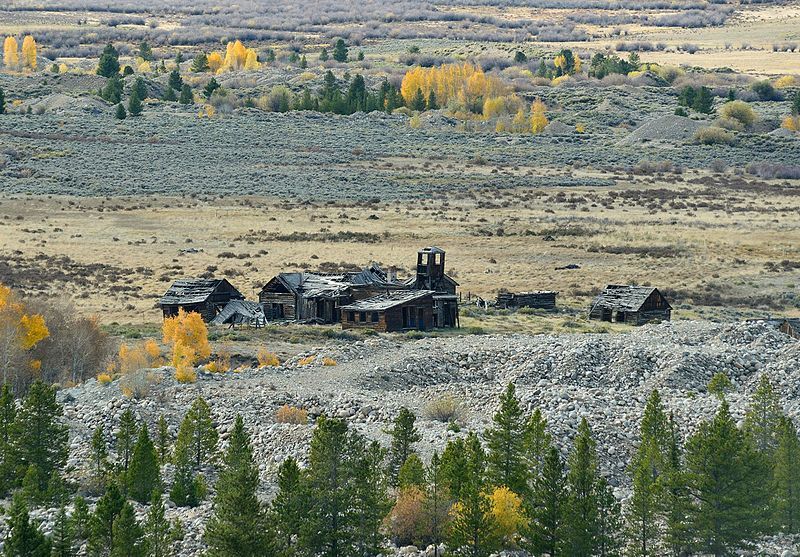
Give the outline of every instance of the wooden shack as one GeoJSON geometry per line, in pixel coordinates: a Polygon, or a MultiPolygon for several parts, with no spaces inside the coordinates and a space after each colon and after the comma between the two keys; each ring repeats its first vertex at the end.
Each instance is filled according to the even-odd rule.
{"type": "Polygon", "coordinates": [[[189,278],[175,281],[169,288],[157,304],[162,310],[164,318],[176,316],[181,308],[187,312],[198,312],[206,322],[212,321],[223,308],[230,302],[234,300],[244,300],[244,296],[225,279],[199,279],[189,278]]]}
{"type": "Polygon", "coordinates": [[[594,300],[589,312],[589,319],[636,325],[670,320],[672,308],[657,288],[642,286],[620,285],[609,285],[594,300]]]}
{"type": "Polygon", "coordinates": [[[795,319],[784,319],[778,327],[780,331],[789,336],[796,339],[800,339],[800,317],[795,319]]]}
{"type": "Polygon", "coordinates": [[[458,298],[456,294],[458,283],[445,273],[445,264],[446,252],[435,246],[429,246],[419,250],[417,256],[416,275],[406,282],[409,288],[417,290],[429,290],[434,292],[434,327],[439,328],[459,327],[459,317],[458,298]]]}
{"type": "Polygon", "coordinates": [[[383,291],[404,288],[404,285],[391,277],[378,266],[374,264],[359,271],[332,274],[307,272],[281,273],[269,281],[262,289],[259,296],[267,320],[292,320],[325,324],[340,322],[340,306],[372,296],[383,291]]]}
{"type": "Polygon", "coordinates": [[[232,328],[238,325],[247,325],[258,328],[265,326],[266,322],[264,315],[262,306],[256,302],[245,300],[234,300],[226,304],[222,309],[210,323],[212,325],[220,325],[227,324],[232,328]]]}
{"type": "Polygon", "coordinates": [[[496,307],[507,309],[527,308],[542,309],[555,309],[556,305],[556,299],[558,292],[554,291],[532,291],[530,292],[521,292],[517,293],[503,292],[498,293],[496,301],[496,307]]]}
{"type": "Polygon", "coordinates": [[[434,322],[434,292],[429,290],[394,290],[365,299],[341,307],[343,329],[366,328],[382,332],[391,332],[413,330],[429,330],[435,327],[434,322]]]}

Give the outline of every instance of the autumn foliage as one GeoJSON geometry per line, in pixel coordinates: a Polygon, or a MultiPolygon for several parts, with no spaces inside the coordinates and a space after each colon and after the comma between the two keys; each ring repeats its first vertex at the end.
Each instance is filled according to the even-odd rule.
{"type": "Polygon", "coordinates": [[[3,59],[5,67],[8,69],[17,69],[19,66],[19,59],[18,44],[16,40],[13,36],[7,36],[4,41],[4,55],[3,59]]]}
{"type": "Polygon", "coordinates": [[[12,382],[16,385],[28,377],[23,377],[24,373],[37,375],[41,367],[41,363],[32,357],[30,352],[39,343],[50,335],[43,316],[37,313],[30,312],[24,303],[14,294],[10,288],[0,284],[0,370],[4,383],[12,382]]]}
{"type": "Polygon", "coordinates": [[[163,342],[171,347],[172,353],[172,364],[176,369],[176,378],[182,382],[192,382],[197,378],[193,367],[198,361],[208,358],[212,352],[208,338],[208,330],[200,315],[195,312],[188,313],[181,309],[176,316],[165,319],[162,328],[163,342]]]}
{"type": "Polygon", "coordinates": [[[227,42],[226,51],[224,56],[218,52],[213,52],[208,55],[207,60],[209,70],[213,73],[219,73],[224,71],[245,70],[249,71],[258,69],[261,65],[258,60],[258,55],[255,49],[245,47],[240,40],[227,42]]]}
{"type": "Polygon", "coordinates": [[[455,102],[459,105],[461,109],[471,110],[477,106],[477,113],[483,109],[483,98],[503,96],[508,93],[508,86],[495,76],[486,75],[479,67],[468,63],[461,64],[445,64],[438,67],[428,68],[416,67],[407,71],[402,81],[401,88],[401,94],[407,105],[411,105],[419,90],[427,100],[432,91],[438,104],[442,106],[455,102]]]}
{"type": "Polygon", "coordinates": [[[32,69],[30,70],[35,70],[37,66],[37,47],[35,39],[30,35],[24,36],[22,47],[22,62],[23,66],[32,69]]]}
{"type": "Polygon", "coordinates": [[[525,515],[522,500],[518,495],[506,487],[502,486],[495,489],[492,493],[490,497],[492,512],[498,535],[503,541],[504,546],[509,547],[515,545],[520,533],[527,525],[527,519],[525,515]]]}
{"type": "Polygon", "coordinates": [[[124,375],[142,369],[149,369],[163,365],[163,361],[161,357],[161,350],[156,341],[151,339],[142,342],[133,344],[123,343],[120,347],[118,354],[119,373],[124,375]]]}

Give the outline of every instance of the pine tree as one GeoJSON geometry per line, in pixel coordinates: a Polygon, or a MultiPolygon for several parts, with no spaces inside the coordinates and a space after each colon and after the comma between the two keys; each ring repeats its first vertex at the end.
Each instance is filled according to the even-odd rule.
{"type": "Polygon", "coordinates": [[[61,506],[55,520],[53,527],[51,557],[73,557],[75,554],[75,546],[71,522],[67,514],[65,506],[61,506]]]}
{"type": "Polygon", "coordinates": [[[748,541],[756,538],[767,530],[769,473],[768,465],[764,456],[756,450],[749,436],[738,430],[731,416],[727,402],[723,401],[713,421],[701,423],[696,433],[686,443],[686,464],[689,490],[697,505],[692,509],[690,526],[698,545],[698,550],[720,557],[728,554],[735,548],[748,546],[748,541]]]}
{"type": "Polygon", "coordinates": [[[800,115],[800,91],[797,91],[793,97],[791,111],[792,115],[796,116],[800,115]]]}
{"type": "Polygon", "coordinates": [[[146,41],[142,41],[139,46],[139,55],[143,60],[148,61],[153,61],[153,54],[152,49],[146,41]]]}
{"type": "Polygon", "coordinates": [[[661,466],[661,460],[656,441],[652,438],[645,438],[631,464],[630,471],[633,487],[633,493],[627,511],[628,535],[630,543],[630,554],[635,557],[646,557],[664,555],[659,543],[661,537],[659,515],[659,504],[662,498],[662,484],[659,480],[659,470],[661,466]]]}
{"type": "Polygon", "coordinates": [[[116,108],[115,113],[115,117],[119,120],[123,120],[127,118],[127,112],[123,104],[119,103],[116,108]]]}
{"type": "Polygon", "coordinates": [[[78,540],[83,540],[88,539],[90,532],[91,515],[85,499],[80,496],[76,496],[73,502],[73,512],[71,518],[71,524],[74,536],[78,540]]]}
{"type": "Polygon", "coordinates": [[[137,431],[137,426],[135,417],[130,409],[126,409],[120,417],[119,429],[117,433],[117,453],[118,467],[124,471],[127,472],[132,455],[137,431]]]}
{"type": "Polygon", "coordinates": [[[431,541],[434,546],[434,557],[439,557],[439,548],[442,538],[442,532],[445,526],[450,505],[450,497],[444,479],[442,469],[442,460],[435,450],[426,471],[426,495],[424,509],[426,519],[431,535],[431,541]]]}
{"type": "Polygon", "coordinates": [[[435,110],[439,108],[437,103],[435,91],[432,88],[428,96],[426,103],[426,110],[435,110]]]}
{"type": "Polygon", "coordinates": [[[289,557],[296,554],[294,539],[299,535],[304,513],[303,502],[303,495],[301,487],[301,473],[296,460],[290,457],[285,460],[279,468],[277,478],[278,492],[271,506],[271,520],[275,527],[277,548],[281,556],[289,557]]]}
{"type": "Polygon", "coordinates": [[[114,543],[114,522],[125,504],[124,498],[115,484],[111,483],[104,494],[98,501],[94,513],[90,516],[88,538],[90,555],[108,555],[112,550],[114,543]]]}
{"type": "Polygon", "coordinates": [[[194,104],[194,100],[192,90],[188,85],[184,84],[180,91],[179,103],[185,105],[194,104]]]}
{"type": "Polygon", "coordinates": [[[410,108],[413,110],[423,112],[426,108],[426,102],[424,94],[421,88],[418,88],[410,103],[410,108]]]}
{"type": "Polygon", "coordinates": [[[319,58],[320,61],[323,62],[327,61],[329,58],[329,56],[326,48],[323,48],[320,53],[319,58]]]}
{"type": "Polygon", "coordinates": [[[441,471],[443,483],[450,495],[454,500],[458,500],[461,496],[461,492],[467,473],[468,464],[466,444],[462,438],[458,438],[448,442],[442,455],[441,460],[441,471]]]}
{"type": "Polygon", "coordinates": [[[425,478],[425,470],[423,462],[416,453],[412,453],[401,467],[398,474],[397,487],[401,489],[411,487],[415,487],[419,489],[424,489],[426,483],[425,478]]]}
{"type": "Polygon", "coordinates": [[[183,86],[183,82],[179,71],[176,69],[171,72],[168,78],[168,86],[176,91],[180,91],[183,86]]]}
{"type": "Polygon", "coordinates": [[[216,488],[217,492],[214,502],[214,513],[206,527],[204,538],[209,548],[207,554],[211,557],[259,557],[273,553],[273,541],[268,534],[266,513],[256,494],[259,482],[259,471],[253,457],[249,436],[245,430],[241,416],[237,415],[216,488]]]}
{"type": "Polygon", "coordinates": [[[120,102],[123,90],[123,84],[121,79],[116,74],[108,79],[105,85],[101,90],[99,94],[103,99],[112,104],[116,104],[120,102]]]}
{"type": "Polygon", "coordinates": [[[8,511],[7,526],[7,531],[3,547],[3,553],[5,557],[50,557],[50,544],[37,525],[31,522],[28,508],[22,496],[18,494],[13,497],[11,506],[8,511]]]}
{"type": "Polygon", "coordinates": [[[657,390],[653,390],[648,399],[645,409],[641,425],[641,437],[643,444],[645,440],[652,440],[660,454],[664,455],[667,453],[670,443],[668,419],[664,409],[660,394],[657,390]]]}
{"type": "Polygon", "coordinates": [[[398,485],[398,474],[401,467],[407,460],[413,451],[413,447],[415,443],[421,440],[421,436],[415,426],[416,417],[411,411],[404,407],[402,407],[394,421],[392,429],[388,433],[392,436],[391,446],[389,454],[389,476],[391,485],[395,487],[398,485]]]}
{"type": "Polygon", "coordinates": [[[166,420],[163,414],[159,416],[157,424],[157,432],[156,447],[159,463],[162,464],[169,462],[170,458],[170,443],[171,441],[166,420]]]}
{"type": "Polygon", "coordinates": [[[706,87],[700,87],[693,101],[692,106],[697,112],[708,114],[713,113],[713,96],[710,90],[706,87]]]}
{"type": "Polygon", "coordinates": [[[203,90],[203,95],[206,99],[210,99],[214,91],[215,91],[221,87],[217,81],[212,77],[208,83],[203,90]]]}
{"type": "Polygon", "coordinates": [[[53,472],[60,473],[66,462],[69,453],[68,436],[68,428],[62,421],[63,408],[56,400],[55,389],[38,380],[31,385],[14,422],[14,432],[20,469],[26,471],[31,464],[37,467],[39,475],[39,491],[46,491],[48,481],[53,472]]]}
{"type": "Polygon", "coordinates": [[[588,422],[583,418],[580,424],[568,461],[568,470],[567,478],[568,492],[566,512],[566,532],[567,554],[574,557],[591,557],[597,553],[598,531],[597,470],[596,443],[592,437],[588,422]]]}
{"type": "Polygon", "coordinates": [[[192,405],[181,424],[176,444],[176,458],[179,453],[185,452],[190,456],[194,466],[198,469],[212,460],[215,456],[217,450],[218,434],[214,426],[210,409],[203,398],[197,398],[192,405]]]}
{"type": "Polygon", "coordinates": [[[143,77],[137,77],[132,87],[132,91],[138,96],[141,101],[147,98],[149,93],[143,77]]]}
{"type": "MultiPolygon", "coordinates": [[[[386,495],[386,480],[383,463],[386,453],[375,440],[360,451],[354,466],[353,493],[354,497],[353,514],[353,538],[354,554],[365,556],[380,555],[383,551],[383,536],[381,530],[384,519],[391,508],[389,501],[386,495]]],[[[364,443],[362,438],[359,443],[362,447],[364,443]]]]}
{"type": "Polygon", "coordinates": [[[342,63],[347,62],[348,54],[348,49],[346,44],[343,39],[338,39],[334,45],[333,54],[333,59],[338,62],[342,63]]]}
{"type": "Polygon", "coordinates": [[[505,391],[501,396],[499,409],[493,418],[494,426],[485,432],[488,450],[488,477],[491,484],[495,486],[504,486],[523,498],[527,495],[529,480],[529,473],[525,461],[525,438],[526,424],[524,414],[515,393],[515,387],[513,383],[509,383],[505,391]]]}
{"type": "Polygon", "coordinates": [[[144,557],[145,553],[145,548],[143,544],[143,532],[141,527],[136,520],[134,510],[131,504],[126,502],[113,522],[113,537],[111,553],[111,557],[144,557]]]}
{"type": "Polygon", "coordinates": [[[495,520],[491,510],[491,502],[485,491],[486,484],[485,477],[486,458],[477,436],[471,432],[466,440],[467,452],[467,472],[459,498],[452,509],[452,522],[449,529],[447,544],[459,554],[471,557],[486,557],[498,547],[495,531],[495,520]]]}
{"type": "Polygon", "coordinates": [[[687,480],[682,461],[682,445],[678,428],[673,415],[670,415],[668,424],[669,436],[669,446],[665,470],[659,479],[662,484],[663,501],[661,505],[664,518],[664,544],[669,550],[670,554],[676,557],[686,554],[691,542],[688,520],[691,504],[687,487],[687,480]]]}
{"type": "Polygon", "coordinates": [[[305,55],[302,55],[299,63],[301,69],[305,69],[308,67],[308,63],[305,55]]]}
{"type": "Polygon", "coordinates": [[[9,385],[5,382],[0,393],[0,496],[5,496],[16,484],[16,467],[18,460],[15,448],[14,437],[14,425],[16,418],[16,405],[9,385]]]}
{"type": "Polygon", "coordinates": [[[102,484],[104,480],[108,464],[108,453],[106,440],[102,425],[98,425],[92,436],[91,446],[92,464],[94,471],[95,478],[98,484],[102,484]]]}
{"type": "Polygon", "coordinates": [[[535,409],[526,426],[525,437],[526,465],[529,471],[529,478],[535,480],[542,472],[545,458],[547,455],[552,444],[552,436],[547,430],[547,423],[542,415],[540,409],[535,409]]]}
{"type": "Polygon", "coordinates": [[[4,114],[5,112],[5,97],[3,89],[0,86],[0,115],[4,114]]]}
{"type": "Polygon", "coordinates": [[[532,519],[530,525],[529,539],[531,552],[536,555],[546,553],[553,557],[557,557],[563,554],[564,538],[564,518],[566,499],[566,480],[563,461],[556,447],[550,446],[544,461],[541,473],[534,478],[532,498],[532,504],[527,505],[531,509],[532,519]]]}
{"type": "Polygon", "coordinates": [[[621,505],[614,495],[610,486],[605,478],[599,477],[597,485],[598,517],[598,536],[596,553],[597,557],[619,557],[622,553],[623,544],[622,537],[622,528],[621,505]]]}
{"type": "Polygon", "coordinates": [[[791,420],[787,417],[782,417],[778,427],[777,446],[774,452],[774,508],[777,525],[784,531],[791,534],[800,533],[800,441],[797,430],[791,420]]]}
{"type": "Polygon", "coordinates": [[[104,49],[100,57],[96,73],[101,76],[108,78],[118,75],[120,70],[119,55],[117,51],[112,44],[108,44],[104,49]]]}
{"type": "Polygon", "coordinates": [[[172,540],[170,523],[165,517],[165,507],[161,494],[159,490],[154,490],[151,497],[150,506],[144,526],[143,530],[144,540],[143,546],[145,547],[147,557],[170,557],[174,554],[172,540]]]}
{"type": "Polygon", "coordinates": [[[197,73],[206,72],[209,70],[208,57],[205,53],[199,53],[194,59],[192,65],[190,69],[193,73],[197,73]]]}
{"type": "Polygon", "coordinates": [[[149,501],[154,490],[160,489],[160,471],[156,452],[148,433],[147,427],[143,423],[133,452],[126,477],[127,493],[133,499],[141,503],[145,503],[149,501]]]}
{"type": "Polygon", "coordinates": [[[168,102],[175,102],[177,101],[177,97],[174,89],[168,86],[165,91],[162,97],[162,100],[168,102]]]}
{"type": "Polygon", "coordinates": [[[142,104],[137,94],[134,91],[129,98],[128,107],[128,111],[131,116],[137,116],[141,114],[142,110],[142,104]]]}
{"type": "Polygon", "coordinates": [[[352,530],[349,520],[354,503],[353,476],[354,458],[356,439],[348,430],[346,422],[339,419],[331,419],[321,416],[317,421],[311,440],[305,486],[308,496],[305,519],[302,525],[299,541],[302,550],[312,554],[324,554],[328,557],[342,557],[347,554],[352,540],[352,530]]]}
{"type": "Polygon", "coordinates": [[[756,447],[759,451],[768,454],[775,449],[783,415],[779,399],[768,377],[764,373],[760,378],[759,383],[753,395],[752,401],[746,413],[744,423],[744,431],[751,436],[756,447]]]}
{"type": "Polygon", "coordinates": [[[175,471],[172,486],[170,492],[170,498],[177,506],[196,507],[200,502],[203,495],[201,487],[199,474],[195,474],[193,464],[190,456],[186,451],[177,455],[175,459],[175,471]]]}

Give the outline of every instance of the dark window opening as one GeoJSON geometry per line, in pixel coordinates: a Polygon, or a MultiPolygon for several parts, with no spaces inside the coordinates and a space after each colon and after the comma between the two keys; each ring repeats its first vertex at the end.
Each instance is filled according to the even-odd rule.
{"type": "Polygon", "coordinates": [[[379,316],[378,312],[372,312],[371,316],[371,320],[373,323],[377,323],[379,320],[379,316]]]}

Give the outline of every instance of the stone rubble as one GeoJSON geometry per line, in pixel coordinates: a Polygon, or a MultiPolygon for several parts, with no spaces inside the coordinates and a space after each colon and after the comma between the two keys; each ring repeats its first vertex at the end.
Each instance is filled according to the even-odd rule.
{"type": "MultiPolygon", "coordinates": [[[[684,436],[691,434],[701,420],[711,417],[719,402],[705,390],[709,380],[716,372],[726,372],[735,389],[727,396],[734,414],[740,420],[761,374],[766,372],[783,398],[785,412],[800,420],[800,343],[763,323],[716,324],[705,322],[674,322],[642,327],[624,334],[520,335],[476,335],[401,341],[386,337],[331,344],[300,354],[280,366],[219,374],[199,372],[196,384],[177,384],[171,368],[152,370],[156,381],[146,399],[130,400],[122,395],[117,381],[103,385],[94,380],[59,393],[70,428],[69,479],[85,483],[90,474],[89,448],[93,429],[102,423],[108,435],[114,434],[121,414],[127,407],[153,428],[162,412],[174,437],[183,416],[195,397],[204,396],[212,409],[224,445],[237,413],[242,414],[251,435],[262,478],[264,500],[273,497],[276,466],[289,455],[304,463],[313,425],[276,424],[275,411],[285,404],[307,409],[311,418],[322,414],[343,418],[364,434],[385,444],[389,441],[385,429],[402,405],[416,412],[423,439],[417,447],[426,460],[434,450],[441,452],[447,440],[471,430],[483,431],[490,423],[501,391],[512,381],[526,409],[540,407],[559,446],[566,451],[582,416],[588,419],[597,440],[602,470],[623,502],[630,495],[625,466],[637,442],[638,427],[649,392],[658,388],[669,411],[673,412],[684,436]],[[459,429],[429,418],[425,407],[447,396],[459,402],[459,429]],[[322,366],[324,357],[335,359],[337,366],[322,366]],[[316,356],[310,365],[299,364],[307,356],[316,356]]],[[[210,515],[215,471],[208,472],[210,499],[194,510],[168,505],[168,518],[179,517],[187,534],[178,555],[201,555],[203,525],[210,515]]],[[[773,537],[760,541],[760,552],[791,557],[792,539],[773,537]]],[[[35,510],[34,516],[50,531],[56,509],[35,510]]],[[[434,547],[424,548],[397,548],[396,555],[432,556],[434,547]]],[[[147,507],[136,505],[138,515],[143,516],[147,507]]]]}

